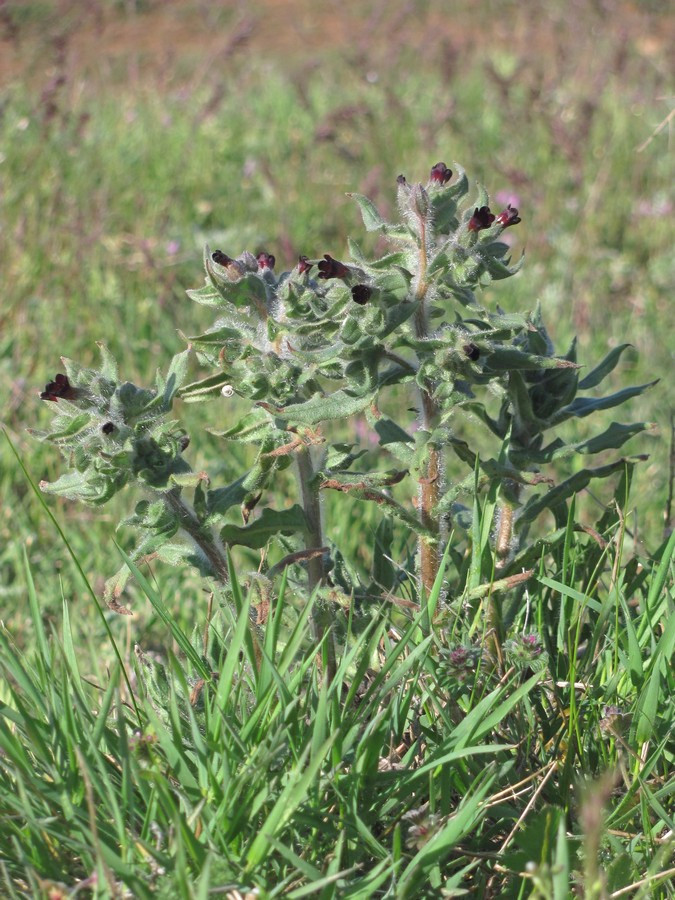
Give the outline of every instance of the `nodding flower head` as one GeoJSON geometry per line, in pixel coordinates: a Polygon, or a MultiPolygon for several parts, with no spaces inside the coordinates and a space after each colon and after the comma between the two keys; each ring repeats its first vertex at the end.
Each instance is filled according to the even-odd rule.
{"type": "Polygon", "coordinates": [[[452,171],[442,162],[438,162],[432,167],[429,180],[435,184],[444,185],[449,181],[452,176],[452,171]]]}
{"type": "Polygon", "coordinates": [[[298,262],[297,266],[299,274],[303,274],[311,269],[313,264],[309,260],[307,256],[302,255],[298,257],[298,262]]]}
{"type": "Polygon", "coordinates": [[[113,422],[109,421],[101,425],[101,430],[104,435],[109,435],[115,430],[115,426],[113,422]]]}
{"type": "Polygon", "coordinates": [[[359,284],[352,287],[351,290],[353,301],[360,305],[365,305],[372,295],[372,288],[364,284],[359,284]]]}
{"type": "Polygon", "coordinates": [[[318,277],[323,279],[338,278],[346,278],[349,274],[349,268],[342,263],[334,259],[329,254],[324,254],[324,260],[320,261],[318,265],[319,271],[318,277]]]}
{"type": "Polygon", "coordinates": [[[468,359],[474,362],[478,360],[480,356],[480,349],[476,344],[472,343],[468,343],[463,345],[462,349],[464,353],[468,359]]]}
{"type": "Polygon", "coordinates": [[[211,257],[214,262],[222,266],[226,267],[232,263],[233,259],[228,256],[220,250],[215,250],[217,251],[212,252],[211,257]]]}
{"type": "Polygon", "coordinates": [[[397,177],[397,183],[400,187],[401,186],[407,185],[407,181],[405,176],[403,174],[399,174],[397,177]]]}
{"type": "Polygon", "coordinates": [[[508,227],[520,223],[521,219],[518,215],[518,209],[508,204],[506,208],[502,212],[498,214],[495,221],[503,227],[508,227]]]}
{"type": "Polygon", "coordinates": [[[468,229],[471,231],[477,231],[489,228],[494,222],[496,217],[490,210],[488,206],[483,206],[479,208],[475,208],[474,213],[468,224],[468,229]]]}
{"type": "Polygon", "coordinates": [[[71,400],[76,398],[78,394],[77,389],[70,385],[68,377],[64,374],[60,373],[56,375],[54,380],[48,383],[40,394],[40,399],[55,402],[59,399],[64,399],[71,400]]]}
{"type": "Polygon", "coordinates": [[[274,269],[275,263],[275,256],[263,251],[257,255],[257,259],[258,265],[260,269],[274,269]]]}

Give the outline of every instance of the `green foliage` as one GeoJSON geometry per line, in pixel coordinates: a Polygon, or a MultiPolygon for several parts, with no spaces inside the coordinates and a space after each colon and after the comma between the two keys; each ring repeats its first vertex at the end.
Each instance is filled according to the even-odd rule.
{"type": "MultiPolygon", "coordinates": [[[[511,205],[497,215],[490,212],[488,192],[480,185],[468,206],[469,181],[463,168],[453,182],[451,169],[438,162],[425,185],[398,178],[399,223],[386,223],[368,197],[354,195],[367,230],[382,232],[394,251],[368,261],[352,241],[356,264],[339,262],[327,253],[320,261],[301,256],[295,268],[277,275],[273,255],[245,252],[236,258],[205,248],[206,286],[187,293],[196,302],[218,309],[218,317],[209,330],[190,339],[188,350],[175,356],[166,377],[158,373],[154,392],[119,382],[116,363],[104,348],[101,370],[83,369],[66,360],[66,373],[47,385],[42,399],[57,401],[53,429],[35,436],[58,445],[75,471],[42,489],[100,505],[132,481],[164,498],[141,506],[125,523],[141,530],[135,560],[154,554],[177,564],[192,560],[200,570],[226,582],[222,544],[263,549],[270,538],[298,535],[308,553],[324,552],[310,567],[310,588],[325,583],[335,560],[327,556],[318,506],[320,491],[330,490],[375,504],[410,528],[419,541],[417,576],[428,592],[434,582],[449,526],[471,531],[472,504],[461,506],[459,496],[475,491],[488,497],[496,520],[494,541],[481,540],[481,553],[492,553],[500,570],[526,549],[530,524],[545,511],[553,512],[558,527],[568,519],[568,500],[594,480],[607,477],[636,462],[622,459],[580,471],[543,493],[524,489],[552,479],[533,475],[544,464],[576,454],[587,456],[618,448],[648,425],[617,423],[579,443],[558,438],[544,446],[544,433],[645,392],[650,383],[598,398],[577,397],[579,391],[598,387],[614,368],[627,344],[610,352],[580,383],[575,341],[565,355],[557,354],[538,307],[532,314],[492,312],[482,304],[482,287],[516,273],[502,232],[521,221],[511,205]],[[213,488],[206,473],[193,473],[183,455],[189,440],[167,417],[176,396],[188,401],[241,397],[249,407],[240,421],[217,433],[233,444],[254,444],[258,453],[253,467],[230,486],[213,488]],[[351,472],[356,456],[341,437],[356,416],[365,412],[381,448],[406,464],[406,469],[351,472]],[[277,476],[295,459],[298,466],[300,507],[253,512],[277,476]],[[459,420],[482,421],[500,442],[497,459],[480,459],[479,442],[459,420]],[[379,409],[406,391],[419,409],[418,420],[383,418],[379,409]],[[448,449],[483,477],[447,484],[443,476],[448,449]],[[411,480],[419,483],[418,511],[391,496],[393,486],[411,480]],[[184,386],[190,349],[201,363],[217,373],[184,386]],[[198,553],[167,544],[180,529],[188,533],[198,553]],[[244,527],[226,521],[229,509],[240,504],[244,527]],[[488,411],[499,400],[496,418],[488,411]],[[191,505],[183,496],[193,490],[191,505]],[[330,442],[328,428],[339,438],[330,442]]],[[[108,598],[118,599],[127,577],[123,570],[108,587],[108,598]]],[[[344,593],[365,592],[345,571],[340,584],[344,593]]],[[[452,592],[477,591],[480,582],[454,582],[452,592]]]]}
{"type": "MultiPolygon", "coordinates": [[[[283,28],[255,2],[246,7],[264,26],[238,32],[233,11],[171,3],[11,4],[3,12],[3,86],[17,64],[25,71],[5,92],[0,161],[3,195],[0,379],[4,422],[33,472],[66,492],[34,500],[9,450],[0,446],[0,590],[3,626],[0,644],[0,893],[13,897],[146,895],[189,898],[258,888],[261,896],[526,896],[672,896],[672,540],[647,554],[661,532],[667,445],[650,439],[650,464],[615,453],[649,421],[668,422],[669,379],[646,391],[669,363],[664,333],[672,274],[664,28],[646,8],[639,21],[617,9],[609,26],[591,3],[566,19],[557,3],[509,7],[509,42],[488,4],[461,3],[449,19],[423,3],[404,29],[394,3],[374,19],[369,4],[345,4],[345,29],[328,24],[294,56],[283,28]],[[456,281],[438,288],[447,318],[430,318],[427,340],[418,344],[409,223],[396,224],[382,174],[419,171],[452,148],[492,190],[516,187],[524,222],[472,257],[438,253],[428,267],[439,282],[455,267],[456,281]],[[275,342],[282,332],[256,320],[279,280],[251,266],[229,298],[207,284],[186,313],[184,289],[194,283],[194,256],[205,243],[230,251],[283,247],[281,271],[311,249],[341,251],[355,218],[341,191],[355,189],[368,234],[349,245],[350,267],[367,274],[368,302],[359,307],[333,279],[334,319],[311,292],[297,299],[293,361],[249,355],[241,398],[218,351],[275,342]],[[66,352],[91,364],[93,340],[104,334],[126,377],[150,385],[157,362],[171,357],[188,315],[193,349],[215,374],[181,370],[148,390],[124,385],[110,354],[92,369],[102,405],[63,398],[41,406],[66,417],[41,446],[25,442],[24,429],[36,421],[35,385],[45,382],[50,353],[66,352]],[[432,345],[433,331],[465,322],[480,357],[458,356],[471,372],[473,399],[461,390],[457,346],[432,345]],[[413,499],[436,448],[444,487],[426,519],[413,499]],[[107,460],[109,401],[104,382],[119,392],[125,451],[107,460]],[[437,372],[435,428],[415,427],[425,378],[437,372]],[[530,330],[522,298],[538,298],[560,350],[530,330]],[[419,588],[419,538],[435,571],[446,539],[445,578],[419,588]],[[98,505],[57,532],[69,490],[98,505]],[[516,280],[503,276],[512,238],[528,247],[528,263],[516,280]],[[399,357],[379,363],[380,385],[360,362],[380,344],[399,357]],[[184,44],[172,43],[169,67],[163,27],[179,8],[184,44]],[[127,518],[118,535],[124,565],[103,590],[116,555],[110,527],[127,518]],[[223,539],[257,533],[265,547],[223,546],[223,539]],[[168,412],[178,380],[185,400],[217,399],[168,412]],[[317,321],[334,329],[335,342],[312,344],[317,321]],[[578,362],[601,360],[594,370],[577,369],[570,328],[579,332],[578,362]],[[54,448],[80,467],[64,480],[54,448]],[[499,281],[494,294],[471,288],[474,277],[499,281]],[[87,58],[87,26],[95,29],[95,61],[87,58]],[[287,404],[289,372],[299,391],[287,404]]],[[[437,233],[467,228],[469,179],[462,172],[431,200],[437,233]]],[[[297,31],[292,2],[283,18],[297,31]]]]}

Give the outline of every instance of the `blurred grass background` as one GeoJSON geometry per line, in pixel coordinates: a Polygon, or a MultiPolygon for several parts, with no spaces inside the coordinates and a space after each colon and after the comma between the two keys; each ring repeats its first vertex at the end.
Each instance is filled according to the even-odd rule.
{"type": "MultiPolygon", "coordinates": [[[[343,193],[358,190],[391,211],[397,174],[424,180],[432,163],[458,161],[486,185],[498,208],[512,201],[524,222],[509,233],[517,256],[524,247],[528,262],[518,277],[490,289],[484,301],[511,309],[531,309],[538,299],[560,350],[578,333],[580,362],[591,365],[619,342],[635,345],[612,377],[612,389],[662,378],[656,388],[605,420],[654,420],[659,429],[629,445],[627,453],[649,453],[636,478],[630,530],[649,550],[662,538],[668,484],[673,345],[672,53],[675,19],[667,3],[611,0],[462,0],[452,4],[429,0],[346,0],[318,5],[304,0],[254,0],[244,3],[185,0],[57,0],[0,3],[0,418],[36,481],[63,472],[63,462],[25,433],[48,419],[36,395],[60,368],[59,355],[94,361],[96,340],[106,340],[127,378],[146,383],[184,344],[176,329],[192,335],[210,323],[207,311],[192,305],[183,292],[202,283],[201,253],[204,240],[234,256],[244,249],[273,251],[280,266],[292,266],[298,254],[346,256],[346,235],[362,238],[360,216],[343,193]]],[[[0,615],[22,641],[22,547],[27,544],[34,575],[43,588],[45,615],[58,614],[60,592],[72,600],[85,595],[53,547],[54,535],[4,441],[0,448],[0,615]]],[[[135,501],[125,496],[100,512],[53,503],[95,587],[120,564],[112,542],[115,524],[135,501]]],[[[232,479],[239,464],[207,437],[194,464],[232,479]]],[[[190,606],[188,586],[182,572],[162,575],[167,598],[190,606]]],[[[344,528],[356,543],[374,513],[360,505],[344,528]]],[[[203,411],[187,408],[185,419],[197,426],[203,411]]]]}

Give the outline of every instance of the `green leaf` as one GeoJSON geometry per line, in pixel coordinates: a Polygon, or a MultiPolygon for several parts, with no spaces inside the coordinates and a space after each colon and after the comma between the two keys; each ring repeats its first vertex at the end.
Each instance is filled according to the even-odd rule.
{"type": "Polygon", "coordinates": [[[515,349],[505,347],[493,351],[487,354],[485,359],[486,369],[496,372],[504,372],[516,370],[523,370],[530,371],[552,369],[579,368],[579,366],[569,361],[556,357],[539,356],[515,349]]]}
{"type": "Polygon", "coordinates": [[[213,349],[215,347],[219,347],[228,342],[233,341],[239,341],[241,338],[241,332],[230,325],[224,325],[199,335],[193,336],[187,338],[190,344],[197,348],[213,349]]]}
{"type": "Polygon", "coordinates": [[[158,375],[158,394],[161,394],[161,401],[157,404],[167,411],[171,409],[173,399],[184,381],[187,374],[188,364],[190,352],[189,348],[173,357],[165,379],[158,375]]]}
{"type": "Polygon", "coordinates": [[[522,509],[518,519],[517,527],[521,528],[523,523],[532,521],[545,510],[554,508],[585,488],[594,478],[605,478],[621,470],[627,465],[633,465],[642,458],[638,457],[631,458],[623,458],[604,466],[581,470],[540,497],[531,501],[522,509]]]}
{"type": "Polygon", "coordinates": [[[226,543],[232,545],[239,544],[255,549],[260,549],[265,546],[269,539],[278,533],[287,534],[306,530],[307,524],[303,509],[297,504],[288,509],[280,510],[265,508],[260,517],[251,524],[246,526],[227,525],[222,528],[220,534],[222,540],[226,543]]]}
{"type": "Polygon", "coordinates": [[[241,504],[249,491],[244,484],[247,477],[247,473],[226,487],[208,491],[207,494],[207,507],[208,513],[207,524],[215,524],[231,507],[241,504]]]}
{"type": "MultiPolygon", "coordinates": [[[[663,676],[661,661],[665,660],[665,667],[671,667],[675,645],[675,616],[671,615],[665,621],[664,629],[650,661],[649,672],[645,679],[644,686],[637,703],[634,716],[637,721],[635,736],[637,743],[641,745],[652,738],[658,721],[658,710],[661,694],[663,676]]],[[[667,703],[667,698],[664,694],[663,700],[667,703]]]]}
{"type": "Polygon", "coordinates": [[[186,292],[189,298],[195,302],[204,305],[219,308],[224,308],[228,305],[220,292],[216,290],[211,283],[207,282],[202,288],[196,289],[188,289],[186,292]]]}
{"type": "Polygon", "coordinates": [[[370,199],[363,195],[356,193],[347,193],[347,196],[356,201],[360,209],[364,225],[368,232],[382,230],[388,225],[380,215],[377,209],[370,199]]]}
{"type": "Polygon", "coordinates": [[[119,379],[118,368],[117,362],[103,342],[96,342],[102,358],[100,373],[103,377],[113,383],[117,383],[119,379]]]}
{"type": "Polygon", "coordinates": [[[248,442],[257,443],[274,433],[279,432],[270,417],[264,410],[258,408],[248,413],[233,426],[223,431],[207,429],[209,433],[227,440],[234,440],[238,442],[248,442]]]}
{"type": "Polygon", "coordinates": [[[617,449],[637,434],[650,430],[655,427],[653,423],[637,423],[626,425],[614,422],[602,434],[573,444],[565,444],[563,440],[559,438],[539,451],[527,449],[522,451],[515,449],[510,450],[510,458],[514,465],[519,467],[534,464],[541,464],[568,457],[577,454],[595,454],[610,449],[617,449]]]}
{"type": "Polygon", "coordinates": [[[353,395],[344,390],[339,390],[326,396],[317,394],[304,403],[293,404],[282,408],[271,407],[269,404],[259,403],[262,407],[271,411],[288,422],[307,425],[316,425],[323,421],[342,418],[347,418],[360,412],[373,403],[376,393],[370,393],[363,395],[353,395]]]}
{"type": "Polygon", "coordinates": [[[579,385],[579,390],[586,390],[596,386],[615,368],[624,350],[632,346],[630,343],[623,343],[612,349],[599,364],[590,371],[581,381],[579,385]]]}
{"type": "Polygon", "coordinates": [[[585,417],[596,411],[611,408],[621,404],[633,397],[638,396],[658,383],[660,378],[648,383],[623,389],[610,395],[598,398],[577,398],[570,404],[559,411],[552,419],[552,424],[557,424],[573,416],[578,417],[585,417]]]}
{"type": "Polygon", "coordinates": [[[402,460],[407,465],[411,465],[414,457],[414,443],[412,437],[402,428],[392,420],[384,416],[377,418],[367,414],[368,422],[378,436],[380,445],[398,459],[402,460]]]}
{"type": "Polygon", "coordinates": [[[229,383],[232,376],[226,372],[221,372],[201,380],[187,385],[178,391],[178,396],[187,403],[199,402],[212,399],[220,393],[223,386],[229,383]]]}
{"type": "Polygon", "coordinates": [[[377,527],[373,553],[372,578],[380,588],[387,591],[392,589],[396,582],[396,572],[392,560],[392,546],[394,535],[392,517],[384,516],[377,527]]]}

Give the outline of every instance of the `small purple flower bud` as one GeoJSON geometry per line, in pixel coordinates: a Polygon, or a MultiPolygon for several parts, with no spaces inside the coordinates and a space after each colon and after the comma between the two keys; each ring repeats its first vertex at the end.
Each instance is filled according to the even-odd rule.
{"type": "Polygon", "coordinates": [[[407,185],[407,181],[404,175],[400,173],[397,177],[397,184],[401,186],[407,185]]]}
{"type": "Polygon", "coordinates": [[[495,220],[495,215],[492,214],[488,206],[484,206],[480,208],[475,208],[474,213],[468,224],[468,229],[471,231],[477,231],[489,228],[495,220]]]}
{"type": "Polygon", "coordinates": [[[266,252],[262,252],[257,255],[257,259],[258,265],[260,269],[273,269],[275,265],[275,256],[266,252]]]}
{"type": "Polygon", "coordinates": [[[309,260],[307,256],[302,255],[298,257],[298,264],[297,266],[299,274],[303,274],[311,269],[313,264],[309,260]]]}
{"type": "Polygon", "coordinates": [[[530,649],[536,649],[537,652],[541,652],[541,648],[539,645],[539,636],[535,633],[528,634],[522,635],[522,642],[524,646],[530,649]]]}
{"type": "Polygon", "coordinates": [[[101,428],[102,433],[106,435],[110,435],[114,431],[115,427],[114,423],[109,421],[103,424],[101,428]]]}
{"type": "Polygon", "coordinates": [[[349,268],[342,263],[334,259],[329,254],[324,254],[324,260],[320,261],[318,265],[319,271],[318,277],[323,279],[338,278],[346,278],[349,274],[349,268]]]}
{"type": "Polygon", "coordinates": [[[364,284],[358,284],[351,288],[352,297],[355,302],[360,305],[365,305],[372,295],[372,288],[364,284]]]}
{"type": "Polygon", "coordinates": [[[190,439],[188,435],[182,435],[179,440],[179,444],[181,452],[184,452],[188,447],[190,443],[190,439]]]}
{"type": "Polygon", "coordinates": [[[55,377],[54,381],[47,383],[43,392],[40,393],[40,399],[57,402],[59,398],[71,400],[75,398],[78,394],[77,389],[71,386],[68,377],[64,374],[59,373],[55,377]]]}
{"type": "Polygon", "coordinates": [[[521,219],[518,215],[518,209],[508,204],[506,208],[496,216],[496,222],[503,227],[508,227],[520,223],[521,219]]]}
{"type": "Polygon", "coordinates": [[[463,345],[462,349],[464,353],[468,358],[470,360],[474,362],[478,360],[480,356],[480,350],[476,344],[472,343],[467,344],[463,345]]]}
{"type": "Polygon", "coordinates": [[[467,648],[459,646],[451,650],[448,655],[449,660],[452,665],[458,667],[465,665],[470,657],[470,652],[467,648]]]}
{"type": "Polygon", "coordinates": [[[211,255],[212,260],[216,263],[222,266],[226,267],[231,264],[234,260],[228,256],[220,250],[215,250],[211,255]]]}
{"type": "Polygon", "coordinates": [[[452,171],[442,162],[439,162],[433,166],[430,173],[430,181],[440,185],[445,185],[450,179],[452,175],[452,171]]]}

